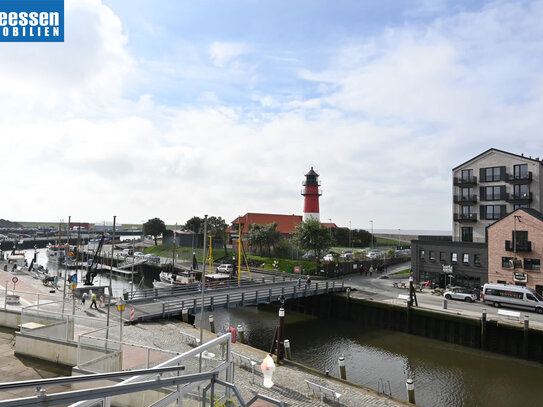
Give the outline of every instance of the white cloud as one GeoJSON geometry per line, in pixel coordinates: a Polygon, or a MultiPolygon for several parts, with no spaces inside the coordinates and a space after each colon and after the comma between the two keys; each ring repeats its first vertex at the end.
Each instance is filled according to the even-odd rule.
{"type": "Polygon", "coordinates": [[[214,65],[220,68],[224,68],[227,64],[231,63],[234,59],[241,55],[245,54],[249,52],[249,48],[247,44],[242,43],[228,42],[213,42],[209,48],[209,54],[213,64],[214,65]]]}

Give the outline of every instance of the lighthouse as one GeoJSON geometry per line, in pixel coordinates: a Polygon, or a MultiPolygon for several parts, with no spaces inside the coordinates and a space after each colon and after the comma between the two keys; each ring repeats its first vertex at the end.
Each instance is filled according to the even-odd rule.
{"type": "Polygon", "coordinates": [[[312,166],[310,170],[305,176],[305,181],[301,184],[305,187],[301,193],[304,197],[303,221],[313,218],[319,220],[319,196],[322,195],[320,188],[319,190],[320,183],[318,179],[319,175],[313,170],[312,166]]]}

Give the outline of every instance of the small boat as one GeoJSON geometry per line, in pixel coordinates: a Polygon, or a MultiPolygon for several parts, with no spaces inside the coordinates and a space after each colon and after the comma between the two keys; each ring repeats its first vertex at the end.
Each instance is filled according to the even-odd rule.
{"type": "Polygon", "coordinates": [[[192,272],[184,272],[177,274],[173,274],[169,272],[161,272],[159,276],[160,282],[170,284],[181,284],[179,285],[193,284],[198,282],[197,279],[196,273],[192,272]]]}
{"type": "Polygon", "coordinates": [[[70,245],[53,245],[49,244],[47,247],[47,251],[48,261],[52,263],[60,264],[64,264],[66,257],[66,252],[70,251],[70,245]]]}

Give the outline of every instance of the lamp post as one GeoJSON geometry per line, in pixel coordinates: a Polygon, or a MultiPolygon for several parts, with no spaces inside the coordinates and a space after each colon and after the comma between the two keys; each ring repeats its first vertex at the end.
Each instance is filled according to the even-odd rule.
{"type": "Polygon", "coordinates": [[[120,333],[119,342],[122,342],[122,332],[123,324],[122,313],[125,309],[126,305],[125,301],[121,298],[120,297],[120,301],[116,304],[117,309],[120,313],[120,333]]]}
{"type": "Polygon", "coordinates": [[[332,221],[332,219],[330,218],[328,219],[330,223],[329,224],[329,229],[330,237],[331,237],[332,221]]]}
{"type": "Polygon", "coordinates": [[[349,221],[349,248],[352,248],[352,240],[351,235],[352,237],[351,232],[351,221],[349,221]]]}
{"type": "Polygon", "coordinates": [[[374,237],[373,236],[373,220],[370,220],[371,226],[371,247],[373,250],[373,241],[374,237]]]}
{"type": "Polygon", "coordinates": [[[72,315],[75,315],[75,291],[77,288],[77,283],[76,283],[72,281],[70,285],[70,288],[72,292],[73,303],[72,310],[72,315]]]}
{"type": "Polygon", "coordinates": [[[400,243],[400,235],[401,229],[398,229],[398,248],[399,250],[401,246],[400,243]]]}

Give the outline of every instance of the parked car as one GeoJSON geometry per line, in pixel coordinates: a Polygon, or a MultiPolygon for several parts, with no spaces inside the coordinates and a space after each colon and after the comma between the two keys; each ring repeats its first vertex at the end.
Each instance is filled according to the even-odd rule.
{"type": "Polygon", "coordinates": [[[123,249],[121,253],[121,256],[126,257],[131,256],[133,254],[133,250],[131,249],[123,249]]]}
{"type": "Polygon", "coordinates": [[[135,252],[134,255],[134,257],[144,258],[145,256],[145,254],[141,252],[135,252]]]}
{"type": "Polygon", "coordinates": [[[147,254],[143,257],[149,262],[155,264],[160,264],[160,258],[158,255],[154,254],[147,254]]]}
{"type": "Polygon", "coordinates": [[[233,272],[233,265],[231,264],[220,264],[216,269],[217,272],[220,273],[224,273],[229,274],[233,272]]]}
{"type": "Polygon", "coordinates": [[[457,288],[453,288],[444,292],[444,294],[443,294],[445,298],[451,300],[449,299],[461,300],[467,302],[472,302],[476,300],[476,296],[471,289],[463,288],[459,287],[457,288]]]}

